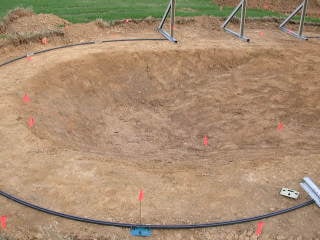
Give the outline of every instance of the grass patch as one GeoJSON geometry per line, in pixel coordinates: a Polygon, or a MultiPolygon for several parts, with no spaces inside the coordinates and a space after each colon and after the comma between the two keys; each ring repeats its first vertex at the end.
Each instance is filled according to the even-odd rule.
{"type": "Polygon", "coordinates": [[[59,24],[55,26],[58,28],[63,28],[67,25],[63,24],[59,24]]]}
{"type": "MultiPolygon", "coordinates": [[[[7,39],[7,35],[5,34],[0,34],[0,39],[7,39]]],[[[0,240],[1,240],[1,239],[0,238],[0,240]]]]}
{"type": "MultiPolygon", "coordinates": [[[[143,19],[149,16],[160,18],[165,10],[169,0],[120,0],[89,0],[91,1],[77,0],[60,1],[54,0],[11,0],[9,1],[3,1],[0,6],[0,16],[4,16],[8,10],[18,6],[23,7],[33,6],[32,7],[36,13],[52,13],[74,23],[79,23],[93,21],[100,19],[107,21],[123,19],[143,19]]],[[[177,3],[177,16],[194,16],[205,15],[221,17],[225,17],[229,15],[233,8],[227,7],[220,8],[218,5],[213,3],[212,0],[179,0],[177,3]]],[[[283,17],[285,16],[275,12],[258,9],[248,9],[248,17],[283,17]]],[[[308,18],[308,21],[320,22],[320,19],[308,18]]]]}

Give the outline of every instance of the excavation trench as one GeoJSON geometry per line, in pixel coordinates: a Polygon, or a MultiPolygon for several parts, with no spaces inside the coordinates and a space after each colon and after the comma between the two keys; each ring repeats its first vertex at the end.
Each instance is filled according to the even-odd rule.
{"type": "Polygon", "coordinates": [[[79,151],[100,153],[111,157],[124,157],[132,159],[184,159],[188,157],[208,156],[211,152],[248,149],[279,148],[285,138],[287,147],[313,147],[319,144],[319,137],[315,137],[313,142],[308,141],[308,136],[315,134],[310,132],[299,139],[292,138],[293,133],[281,136],[274,130],[278,121],[285,121],[290,118],[293,125],[301,121],[308,120],[308,124],[316,124],[316,115],[320,113],[318,108],[310,109],[304,107],[316,105],[318,95],[313,99],[308,93],[299,91],[300,87],[298,80],[281,74],[280,62],[287,61],[282,53],[273,50],[255,52],[246,50],[210,49],[211,50],[178,51],[106,52],[87,54],[76,60],[58,63],[53,67],[47,68],[24,84],[34,99],[33,105],[22,114],[33,115],[37,120],[36,127],[32,130],[39,138],[51,141],[53,145],[69,148],[79,151]],[[209,138],[209,144],[206,148],[201,141],[206,134],[209,138]]]}

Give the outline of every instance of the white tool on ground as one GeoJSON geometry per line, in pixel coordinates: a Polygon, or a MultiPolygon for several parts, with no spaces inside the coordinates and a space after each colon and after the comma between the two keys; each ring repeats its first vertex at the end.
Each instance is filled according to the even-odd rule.
{"type": "Polygon", "coordinates": [[[308,177],[304,177],[302,183],[300,183],[301,186],[315,202],[320,208],[320,190],[318,186],[308,177]]]}
{"type": "Polygon", "coordinates": [[[299,195],[299,192],[295,190],[287,188],[282,188],[280,192],[280,195],[295,199],[298,199],[299,195]]]}

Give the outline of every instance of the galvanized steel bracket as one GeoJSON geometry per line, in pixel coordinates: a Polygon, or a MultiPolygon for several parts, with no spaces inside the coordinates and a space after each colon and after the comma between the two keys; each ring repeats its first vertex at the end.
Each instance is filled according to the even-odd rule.
{"type": "Polygon", "coordinates": [[[225,31],[239,38],[244,41],[249,42],[250,40],[249,38],[244,35],[245,20],[246,14],[246,10],[247,0],[241,0],[241,1],[222,25],[221,28],[225,31]],[[240,33],[238,33],[232,30],[230,30],[227,26],[232,19],[237,13],[237,12],[241,10],[240,27],[240,33]]]}
{"type": "Polygon", "coordinates": [[[299,39],[306,40],[308,40],[308,37],[303,35],[303,31],[305,18],[308,5],[308,0],[303,0],[303,1],[279,26],[280,30],[286,33],[299,39]],[[295,32],[286,28],[285,26],[300,10],[301,12],[301,14],[299,28],[298,32],[295,32]]]}
{"type": "Polygon", "coordinates": [[[158,28],[158,31],[167,39],[172,42],[177,43],[177,41],[174,37],[174,33],[175,17],[175,0],[169,0],[169,3],[167,8],[165,12],[158,28]],[[167,19],[169,15],[170,13],[170,33],[169,33],[163,29],[165,22],[167,19]]]}

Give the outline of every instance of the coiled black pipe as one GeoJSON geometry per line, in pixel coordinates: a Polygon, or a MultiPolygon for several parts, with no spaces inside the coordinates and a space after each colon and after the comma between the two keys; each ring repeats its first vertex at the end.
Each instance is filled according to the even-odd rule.
{"type": "MultiPolygon", "coordinates": [[[[38,51],[31,53],[34,55],[36,55],[52,51],[56,50],[61,49],[79,46],[96,44],[99,43],[103,43],[122,42],[126,42],[145,41],[159,41],[166,40],[168,39],[160,38],[134,38],[132,39],[121,39],[105,40],[98,42],[100,41],[92,41],[80,43],[65,45],[47,49],[38,51]]],[[[27,54],[13,59],[12,59],[0,64],[0,67],[4,66],[22,59],[28,56],[27,54]]]]}
{"type": "Polygon", "coordinates": [[[286,209],[284,209],[266,214],[253,217],[239,219],[219,222],[215,222],[196,224],[187,224],[167,225],[135,224],[116,222],[112,222],[87,218],[80,217],[58,212],[38,206],[15,197],[7,193],[0,191],[0,195],[1,195],[15,202],[30,208],[52,215],[76,221],[94,224],[108,226],[127,228],[143,227],[153,229],[187,229],[204,228],[224,226],[250,222],[272,217],[293,211],[310,205],[314,203],[313,199],[308,201],[286,209]]]}

